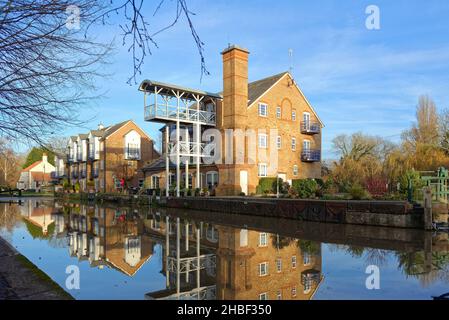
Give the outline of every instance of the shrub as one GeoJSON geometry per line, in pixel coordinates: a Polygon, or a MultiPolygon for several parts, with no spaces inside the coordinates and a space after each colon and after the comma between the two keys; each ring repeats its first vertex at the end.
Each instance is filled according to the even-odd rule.
{"type": "Polygon", "coordinates": [[[350,186],[349,193],[350,195],[352,200],[361,200],[369,198],[369,195],[367,191],[359,184],[354,184],[351,188],[350,186]]]}
{"type": "Polygon", "coordinates": [[[259,194],[265,194],[272,193],[276,192],[276,178],[274,177],[265,177],[259,179],[259,184],[256,188],[256,193],[259,194]],[[273,191],[273,187],[274,185],[274,189],[273,191]]]}
{"type": "Polygon", "coordinates": [[[313,179],[298,179],[292,181],[292,189],[294,189],[297,193],[299,197],[299,198],[304,199],[311,198],[315,197],[319,187],[317,182],[313,179]]]}
{"type": "Polygon", "coordinates": [[[75,191],[78,192],[80,191],[80,186],[79,182],[76,182],[75,187],[75,191]]]}
{"type": "Polygon", "coordinates": [[[66,190],[70,190],[72,186],[71,185],[69,181],[67,180],[69,179],[64,179],[63,182],[63,189],[66,190]]]}
{"type": "Polygon", "coordinates": [[[400,188],[400,193],[404,195],[407,195],[409,186],[409,182],[411,182],[412,192],[420,189],[424,187],[424,183],[421,179],[420,175],[417,171],[413,170],[408,170],[406,173],[399,178],[400,188]]]}

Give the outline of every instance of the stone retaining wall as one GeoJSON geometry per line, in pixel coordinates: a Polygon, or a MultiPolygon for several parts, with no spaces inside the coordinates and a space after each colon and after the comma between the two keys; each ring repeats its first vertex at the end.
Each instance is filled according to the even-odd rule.
{"type": "Polygon", "coordinates": [[[167,206],[173,208],[182,208],[236,214],[289,219],[318,222],[394,227],[403,228],[424,228],[423,213],[415,209],[406,202],[398,201],[391,202],[379,201],[331,201],[309,200],[283,199],[260,199],[238,198],[202,198],[188,197],[186,198],[169,198],[167,202],[167,206]]]}

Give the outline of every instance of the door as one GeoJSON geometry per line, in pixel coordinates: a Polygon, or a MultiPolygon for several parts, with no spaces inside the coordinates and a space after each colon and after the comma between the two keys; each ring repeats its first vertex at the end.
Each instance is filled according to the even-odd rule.
{"type": "Polygon", "coordinates": [[[304,130],[309,131],[310,129],[310,114],[308,113],[303,113],[303,119],[304,123],[303,121],[304,130]]]}
{"type": "Polygon", "coordinates": [[[240,184],[242,192],[246,194],[244,195],[248,195],[248,172],[246,171],[240,171],[240,184]]]}

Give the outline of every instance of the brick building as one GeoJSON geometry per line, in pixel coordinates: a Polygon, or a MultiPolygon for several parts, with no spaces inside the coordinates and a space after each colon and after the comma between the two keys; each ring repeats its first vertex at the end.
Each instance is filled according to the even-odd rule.
{"type": "Polygon", "coordinates": [[[145,120],[163,123],[163,157],[143,169],[149,185],[155,188],[167,189],[175,187],[177,196],[182,187],[215,189],[217,195],[236,195],[242,192],[246,194],[255,193],[261,177],[279,177],[286,181],[305,178],[319,178],[321,174],[321,131],[324,125],[288,71],[253,82],[248,82],[248,50],[235,46],[230,46],[222,52],[223,64],[223,92],[215,94],[149,80],[143,81],[140,87],[145,97],[145,120]],[[202,138],[206,130],[212,128],[218,129],[222,137],[220,160],[206,165],[205,144],[202,138]],[[270,155],[274,150],[277,155],[277,165],[273,165],[272,157],[268,160],[260,155],[270,155]],[[245,133],[242,139],[235,134],[239,129],[245,133]],[[228,130],[233,130],[234,136],[225,136],[228,130]],[[256,132],[251,137],[247,132],[256,132]]]}
{"type": "MultiPolygon", "coordinates": [[[[131,120],[130,120],[106,127],[101,125],[95,130],[91,130],[89,133],[71,137],[68,144],[65,164],[66,170],[55,171],[63,174],[61,178],[66,176],[72,185],[79,183],[81,192],[91,189],[103,192],[110,192],[120,189],[120,180],[125,179],[125,187],[140,187],[143,183],[143,174],[141,170],[143,166],[157,159],[160,155],[154,148],[154,142],[140,127],[131,120]]],[[[62,165],[58,155],[55,160],[59,167],[62,165]]]]}

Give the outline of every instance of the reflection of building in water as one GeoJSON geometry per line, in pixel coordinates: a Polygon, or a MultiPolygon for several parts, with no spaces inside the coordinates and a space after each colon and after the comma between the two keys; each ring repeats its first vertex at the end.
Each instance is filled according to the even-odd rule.
{"type": "Polygon", "coordinates": [[[296,239],[284,238],[267,233],[219,226],[219,245],[217,253],[217,298],[224,300],[287,299],[304,300],[311,299],[321,281],[321,245],[309,242],[305,243],[296,239]]]}
{"type": "Polygon", "coordinates": [[[146,299],[190,299],[201,300],[205,299],[209,300],[217,298],[215,293],[216,287],[215,273],[216,257],[215,253],[217,241],[209,236],[213,227],[202,223],[194,223],[184,219],[167,217],[162,218],[160,214],[156,213],[147,220],[147,232],[156,237],[161,237],[162,242],[163,254],[162,272],[166,277],[166,289],[159,291],[146,294],[146,299]]]}
{"type": "Polygon", "coordinates": [[[124,209],[120,210],[116,209],[93,207],[82,206],[72,209],[69,221],[70,230],[69,234],[69,250],[71,255],[77,257],[81,260],[89,260],[91,266],[101,266],[108,265],[124,273],[129,276],[133,276],[151,257],[153,252],[153,243],[150,238],[143,234],[143,223],[141,219],[128,211],[124,209]]]}
{"type": "Polygon", "coordinates": [[[53,208],[46,205],[41,201],[34,199],[25,202],[20,208],[21,214],[30,233],[33,237],[45,237],[49,235],[51,236],[53,232],[54,225],[53,208]]]}
{"type": "Polygon", "coordinates": [[[321,244],[313,242],[281,237],[266,233],[204,223],[166,216],[157,213],[151,215],[145,224],[147,233],[159,238],[163,244],[163,255],[162,272],[166,277],[166,289],[160,291],[148,293],[145,298],[152,299],[224,299],[228,300],[251,299],[291,299],[304,300],[312,298],[322,280],[321,269],[321,244]]]}

